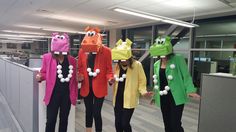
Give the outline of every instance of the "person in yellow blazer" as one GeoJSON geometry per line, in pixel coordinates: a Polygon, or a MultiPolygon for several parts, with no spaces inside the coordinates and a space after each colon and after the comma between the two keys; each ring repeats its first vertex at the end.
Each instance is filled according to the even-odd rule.
{"type": "Polygon", "coordinates": [[[114,77],[115,81],[114,88],[113,102],[115,118],[115,124],[116,132],[132,132],[132,129],[130,123],[131,118],[133,114],[135,108],[138,104],[139,97],[140,95],[147,96],[151,94],[152,93],[147,92],[146,87],[146,77],[141,63],[138,61],[132,58],[131,47],[132,42],[128,39],[126,39],[126,42],[122,42],[122,40],[117,41],[116,47],[112,49],[112,58],[114,61],[118,61],[118,62],[115,67],[114,73],[114,77]]]}

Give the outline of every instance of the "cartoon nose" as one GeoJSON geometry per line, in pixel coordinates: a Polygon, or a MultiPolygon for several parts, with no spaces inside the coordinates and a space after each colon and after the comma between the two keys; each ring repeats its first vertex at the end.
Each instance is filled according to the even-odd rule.
{"type": "Polygon", "coordinates": [[[95,42],[96,41],[92,40],[92,43],[95,44],[95,42]]]}
{"type": "Polygon", "coordinates": [[[55,39],[54,37],[53,41],[57,41],[56,37],[55,39]]]}
{"type": "Polygon", "coordinates": [[[84,39],[83,43],[87,43],[86,39],[85,41],[84,39]]]}

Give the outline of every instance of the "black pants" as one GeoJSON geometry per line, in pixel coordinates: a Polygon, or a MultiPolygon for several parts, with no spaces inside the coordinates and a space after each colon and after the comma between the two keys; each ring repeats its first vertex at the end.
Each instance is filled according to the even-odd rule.
{"type": "Polygon", "coordinates": [[[46,132],[55,132],[55,126],[57,118],[58,113],[58,109],[60,111],[59,116],[60,121],[59,122],[59,132],[67,132],[68,118],[71,106],[71,102],[70,100],[69,93],[62,92],[55,90],[54,91],[51,98],[50,102],[47,106],[47,117],[46,128],[46,132]]]}
{"type": "Polygon", "coordinates": [[[184,107],[184,105],[180,105],[176,106],[172,95],[171,93],[168,93],[168,95],[161,96],[161,109],[164,123],[165,127],[165,132],[184,132],[184,129],[183,129],[181,120],[184,107]]]}
{"type": "Polygon", "coordinates": [[[90,92],[88,96],[84,98],[84,101],[86,109],[86,128],[91,128],[93,124],[93,117],[95,121],[95,128],[96,132],[102,132],[102,122],[101,111],[104,99],[104,97],[102,98],[97,98],[93,93],[91,89],[90,92]]]}
{"type": "Polygon", "coordinates": [[[134,111],[134,109],[127,109],[119,107],[115,107],[114,109],[115,119],[115,124],[116,132],[132,132],[132,128],[130,124],[130,121],[134,111]]]}

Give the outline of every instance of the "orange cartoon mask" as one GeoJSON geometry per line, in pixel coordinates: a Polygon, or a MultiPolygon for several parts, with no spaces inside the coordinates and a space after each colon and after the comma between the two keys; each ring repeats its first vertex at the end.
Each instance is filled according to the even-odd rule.
{"type": "Polygon", "coordinates": [[[81,44],[81,48],[82,48],[84,52],[91,52],[96,53],[100,50],[99,49],[102,45],[102,37],[100,33],[99,34],[100,30],[100,29],[96,27],[97,28],[88,27],[84,30],[87,32],[81,44]]]}

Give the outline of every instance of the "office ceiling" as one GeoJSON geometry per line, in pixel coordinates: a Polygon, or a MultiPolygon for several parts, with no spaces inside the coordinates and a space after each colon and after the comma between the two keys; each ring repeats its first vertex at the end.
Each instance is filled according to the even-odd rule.
{"type": "Polygon", "coordinates": [[[117,7],[124,7],[167,17],[179,19],[185,19],[192,20],[196,15],[195,19],[200,18],[212,16],[232,14],[236,12],[236,0],[0,0],[0,35],[8,33],[13,31],[17,31],[21,32],[23,31],[28,33],[32,32],[37,33],[43,33],[50,34],[53,30],[66,31],[82,31],[88,25],[94,25],[98,26],[103,29],[119,28],[123,28],[131,26],[139,25],[143,25],[157,22],[146,19],[119,13],[112,10],[112,8],[117,7]]]}

